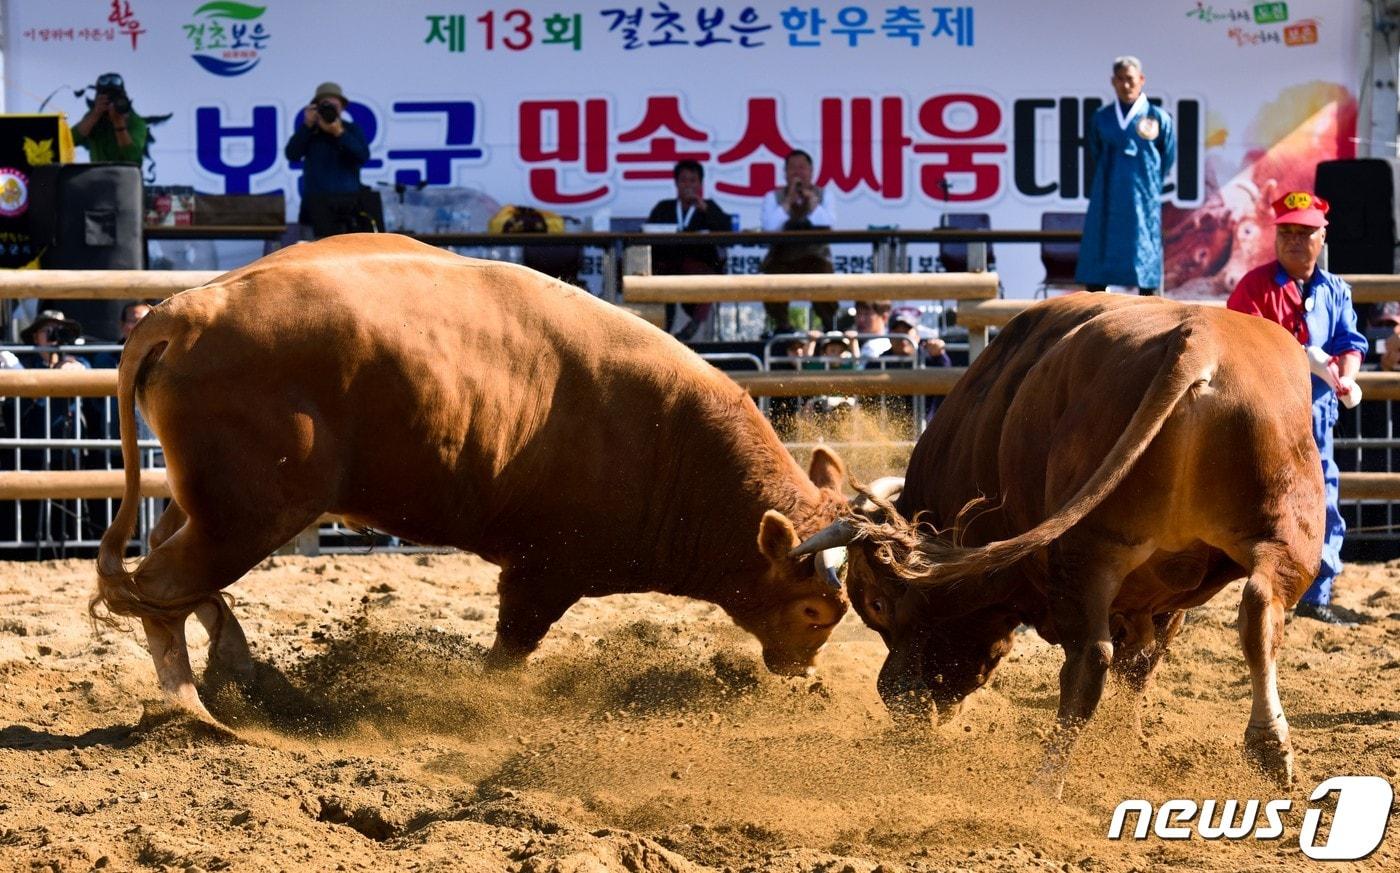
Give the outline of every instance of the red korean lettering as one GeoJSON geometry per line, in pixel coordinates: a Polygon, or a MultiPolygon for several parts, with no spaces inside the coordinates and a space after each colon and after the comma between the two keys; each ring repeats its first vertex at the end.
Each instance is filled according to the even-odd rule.
{"type": "Polygon", "coordinates": [[[606,184],[580,191],[565,191],[560,181],[564,170],[578,170],[591,175],[604,174],[608,169],[608,104],[604,99],[581,100],[542,100],[521,102],[519,112],[520,158],[525,164],[548,164],[530,168],[527,175],[530,192],[540,202],[559,205],[586,203],[606,197],[611,191],[606,184]]]}
{"type": "Polygon", "coordinates": [[[642,120],[632,129],[620,133],[617,138],[620,143],[648,142],[648,149],[642,152],[618,152],[615,159],[622,164],[648,163],[658,165],[649,169],[630,169],[622,171],[622,179],[652,180],[672,178],[674,164],[684,158],[704,162],[710,158],[710,151],[703,149],[683,151],[677,145],[677,137],[699,144],[708,143],[709,135],[688,122],[683,116],[679,96],[653,96],[648,98],[642,120]]]}
{"type": "Polygon", "coordinates": [[[741,185],[719,180],[715,186],[717,191],[730,195],[760,197],[777,187],[778,168],[794,148],[780,130],[776,98],[751,98],[747,101],[745,127],[736,145],[715,156],[719,164],[736,164],[765,150],[776,158],[776,162],[751,162],[748,166],[748,182],[741,185]]]}
{"type": "Polygon", "coordinates": [[[977,156],[1006,153],[1005,143],[969,141],[986,139],[1001,127],[1002,111],[995,101],[983,95],[956,93],[935,96],[922,103],[917,112],[918,126],[939,141],[914,143],[913,153],[942,156],[942,162],[920,166],[920,188],[928,197],[953,202],[970,202],[990,199],[1000,188],[1001,166],[996,163],[981,163],[976,160],[977,156]],[[955,127],[949,123],[950,110],[962,109],[958,116],[970,113],[972,120],[967,126],[955,127]],[[972,190],[958,190],[962,180],[950,180],[951,175],[971,176],[972,190]]]}
{"type": "Polygon", "coordinates": [[[899,97],[884,97],[879,100],[879,131],[876,130],[874,98],[861,97],[849,99],[849,130],[846,125],[846,107],[840,98],[824,98],[820,105],[820,145],[821,165],[816,175],[817,184],[831,186],[848,193],[862,187],[881,194],[885,200],[899,200],[904,194],[904,150],[913,140],[904,132],[904,99],[899,97]],[[877,167],[876,156],[877,145],[879,161],[877,167]]]}

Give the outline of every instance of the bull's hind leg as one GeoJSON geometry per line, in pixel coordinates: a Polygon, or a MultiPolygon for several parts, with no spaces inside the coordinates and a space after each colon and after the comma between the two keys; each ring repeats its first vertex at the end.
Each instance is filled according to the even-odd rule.
{"type": "Polygon", "coordinates": [[[157,548],[177,532],[187,520],[187,516],[176,500],[170,500],[149,534],[148,543],[150,549],[157,548]]]}
{"type": "Polygon", "coordinates": [[[1279,578],[1283,563],[1276,555],[1260,552],[1243,592],[1239,613],[1239,632],[1242,646],[1251,674],[1252,706],[1244,744],[1245,757],[1284,788],[1292,785],[1294,759],[1287,722],[1279,697],[1277,679],[1277,655],[1282,643],[1285,605],[1283,592],[1289,587],[1279,578]]]}
{"type": "Polygon", "coordinates": [[[220,615],[226,608],[218,591],[240,578],[250,568],[318,516],[319,512],[281,513],[276,518],[293,520],[282,523],[271,522],[258,533],[233,538],[217,532],[208,536],[192,518],[150,552],[134,573],[134,580],[146,612],[141,617],[163,695],[171,705],[187,710],[197,717],[216,723],[198,697],[186,642],[185,624],[192,611],[212,619],[217,629],[211,639],[211,661],[249,661],[246,640],[231,613],[220,615]]]}
{"type": "Polygon", "coordinates": [[[535,650],[550,628],[580,597],[574,589],[561,590],[560,579],[542,579],[514,568],[507,568],[502,571],[498,584],[499,608],[496,638],[486,660],[487,669],[506,669],[520,665],[529,654],[535,650]]]}
{"type": "Polygon", "coordinates": [[[254,665],[245,634],[233,612],[225,596],[217,596],[197,607],[195,613],[209,636],[209,655],[205,675],[205,682],[213,685],[224,680],[247,686],[254,680],[254,665]]]}

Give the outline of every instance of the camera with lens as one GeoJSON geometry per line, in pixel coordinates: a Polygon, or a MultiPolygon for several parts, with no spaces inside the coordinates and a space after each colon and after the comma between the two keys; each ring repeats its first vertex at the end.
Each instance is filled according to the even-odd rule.
{"type": "Polygon", "coordinates": [[[97,79],[94,87],[95,93],[99,96],[106,96],[117,114],[125,116],[131,112],[132,106],[124,87],[124,82],[118,74],[104,74],[97,79]]]}
{"type": "Polygon", "coordinates": [[[333,122],[339,117],[340,111],[339,106],[335,100],[323,100],[316,104],[316,111],[321,120],[327,123],[333,122]]]}
{"type": "Polygon", "coordinates": [[[73,345],[77,343],[80,337],[80,333],[78,329],[70,325],[54,324],[49,328],[48,335],[52,343],[56,345],[73,345]]]}

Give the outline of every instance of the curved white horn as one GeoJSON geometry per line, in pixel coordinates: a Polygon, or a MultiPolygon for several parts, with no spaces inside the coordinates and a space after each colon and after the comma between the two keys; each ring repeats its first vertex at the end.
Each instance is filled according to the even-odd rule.
{"type": "Polygon", "coordinates": [[[789,557],[799,557],[834,548],[846,546],[855,540],[856,529],[849,519],[839,519],[810,537],[796,547],[789,553],[789,557]]]}
{"type": "Polygon", "coordinates": [[[905,483],[905,478],[901,476],[888,476],[877,479],[866,488],[867,494],[885,500],[889,500],[901,493],[905,483]]]}
{"type": "Polygon", "coordinates": [[[848,557],[847,549],[843,547],[837,547],[822,550],[816,554],[814,561],[818,577],[827,583],[832,588],[839,591],[842,586],[841,574],[848,557]]]}

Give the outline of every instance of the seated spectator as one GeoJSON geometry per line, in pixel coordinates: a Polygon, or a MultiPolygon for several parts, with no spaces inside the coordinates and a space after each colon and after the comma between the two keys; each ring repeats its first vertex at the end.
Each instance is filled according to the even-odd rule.
{"type": "MultiPolygon", "coordinates": [[[[672,171],[677,197],[660,200],[653,208],[647,219],[647,223],[673,225],[677,232],[731,231],[732,225],[731,216],[703,194],[704,167],[696,161],[687,159],[677,163],[672,171]]],[[[711,245],[654,246],[652,257],[652,272],[656,275],[711,275],[725,273],[725,266],[719,247],[711,245]]],[[[709,318],[713,307],[712,303],[684,303],[680,306],[690,320],[675,334],[683,343],[692,339],[709,318]]],[[[666,304],[666,330],[673,331],[675,327],[675,304],[666,304]]]]}
{"type": "MultiPolygon", "coordinates": [[[[917,314],[903,309],[890,317],[891,348],[880,356],[881,366],[887,369],[901,369],[913,367],[917,353],[921,367],[951,367],[951,360],[946,350],[946,345],[934,329],[922,326],[919,322],[917,314]]],[[[896,398],[887,398],[886,408],[894,415],[908,414],[912,410],[914,398],[910,395],[896,398]]],[[[925,420],[931,417],[941,402],[941,397],[934,395],[925,395],[925,420]]]]}
{"type": "Polygon", "coordinates": [[[884,335],[890,332],[888,320],[892,309],[892,303],[886,299],[881,301],[857,301],[855,305],[855,322],[856,332],[865,339],[861,340],[860,355],[862,361],[868,363],[886,353],[892,347],[891,339],[884,335]]]}
{"type": "MultiPolygon", "coordinates": [[[[812,184],[813,166],[811,156],[803,150],[794,150],[785,158],[785,186],[766,193],[761,205],[761,228],[766,231],[830,228],[835,224],[835,211],[826,191],[812,184]]],[[[809,274],[834,272],[830,247],[824,244],[794,243],[779,243],[771,246],[760,266],[761,272],[771,274],[809,274]]],[[[789,316],[789,301],[764,303],[774,334],[789,333],[793,330],[789,316]]],[[[836,328],[837,303],[833,302],[813,302],[812,311],[828,331],[836,328]]]]}
{"type": "Polygon", "coordinates": [[[1388,302],[1377,307],[1368,324],[1374,328],[1389,328],[1390,332],[1377,341],[1377,351],[1379,355],[1379,366],[1381,370],[1391,372],[1400,370],[1400,302],[1388,302]]]}
{"type": "MultiPolygon", "coordinates": [[[[834,331],[823,334],[817,334],[813,340],[809,357],[801,366],[807,370],[849,370],[855,368],[858,354],[855,337],[834,331]]],[[[809,412],[819,415],[849,411],[855,408],[858,399],[853,396],[828,395],[810,398],[804,408],[809,412]]]]}

